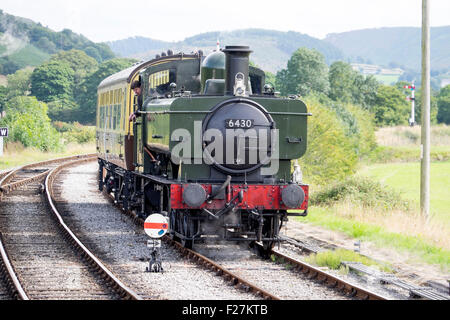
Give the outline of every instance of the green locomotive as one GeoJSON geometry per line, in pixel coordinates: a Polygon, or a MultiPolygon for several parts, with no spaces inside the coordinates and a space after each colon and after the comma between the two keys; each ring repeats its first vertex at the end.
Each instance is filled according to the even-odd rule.
{"type": "Polygon", "coordinates": [[[97,146],[99,162],[99,188],[113,194],[116,202],[122,205],[125,210],[132,210],[144,218],[156,212],[168,217],[170,222],[170,235],[187,247],[192,247],[195,242],[209,237],[235,241],[261,242],[268,250],[278,241],[278,233],[290,210],[304,211],[300,215],[307,215],[308,187],[291,174],[291,160],[298,159],[307,151],[307,107],[300,99],[276,97],[273,88],[265,83],[265,75],[262,70],[249,66],[250,49],[245,46],[228,46],[223,50],[218,50],[205,57],[200,51],[194,54],[174,54],[170,51],[147,62],[138,64],[104,80],[98,87],[97,146]],[[136,122],[129,123],[128,117],[137,107],[137,100],[129,85],[136,80],[140,82],[145,97],[136,122]]]}

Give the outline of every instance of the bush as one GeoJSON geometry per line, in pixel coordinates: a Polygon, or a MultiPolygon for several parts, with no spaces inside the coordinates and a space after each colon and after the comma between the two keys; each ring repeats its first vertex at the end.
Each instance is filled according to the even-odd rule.
{"type": "Polygon", "coordinates": [[[47,104],[37,101],[36,97],[15,97],[7,102],[6,107],[6,117],[0,120],[0,125],[9,127],[10,134],[6,141],[20,142],[26,147],[35,147],[43,151],[59,151],[62,147],[59,134],[51,124],[50,120],[47,115],[47,104]]]}
{"type": "Polygon", "coordinates": [[[374,115],[368,111],[363,109],[359,106],[348,103],[337,102],[332,100],[323,94],[318,94],[314,93],[309,96],[310,100],[316,101],[336,115],[337,119],[340,121],[345,134],[350,141],[355,152],[359,158],[366,158],[376,147],[375,128],[374,115]]]}
{"type": "Polygon", "coordinates": [[[404,125],[408,124],[408,121],[410,113],[410,105],[406,102],[404,94],[400,90],[395,87],[382,85],[378,89],[377,95],[372,110],[375,116],[376,126],[387,126],[404,125]]]}
{"type": "Polygon", "coordinates": [[[336,203],[347,201],[358,204],[364,207],[380,208],[387,209],[396,209],[409,210],[410,204],[402,199],[399,193],[384,186],[368,178],[356,176],[352,176],[342,181],[329,186],[313,194],[310,199],[310,205],[323,205],[330,206],[336,203]]]}
{"type": "Polygon", "coordinates": [[[366,110],[359,108],[361,107],[350,104],[347,107],[347,108],[356,120],[358,130],[355,134],[355,141],[354,146],[358,155],[360,159],[363,158],[367,158],[373,151],[377,146],[375,134],[375,123],[373,114],[366,110]]]}
{"type": "Polygon", "coordinates": [[[341,180],[355,172],[357,163],[357,156],[352,143],[346,135],[344,126],[332,111],[323,106],[316,97],[309,97],[306,102],[309,110],[313,115],[308,121],[308,148],[306,153],[299,161],[306,181],[311,184],[321,185],[330,183],[332,181],[341,180]]]}
{"type": "Polygon", "coordinates": [[[77,122],[69,123],[58,121],[53,122],[53,126],[61,133],[63,137],[66,142],[75,142],[79,144],[89,143],[90,142],[94,142],[96,137],[96,131],[95,127],[91,126],[83,126],[77,122]]]}

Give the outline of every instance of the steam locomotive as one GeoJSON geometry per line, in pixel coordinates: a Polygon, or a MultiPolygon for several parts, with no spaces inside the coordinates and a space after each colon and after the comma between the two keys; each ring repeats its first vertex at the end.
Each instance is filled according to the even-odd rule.
{"type": "Polygon", "coordinates": [[[250,48],[246,46],[228,46],[205,56],[201,51],[189,54],[166,52],[149,61],[139,63],[105,79],[98,87],[97,127],[96,134],[99,169],[98,174],[99,190],[106,189],[125,210],[132,210],[143,218],[156,213],[166,216],[169,222],[169,235],[189,248],[202,239],[213,238],[230,241],[260,242],[267,251],[277,242],[280,229],[290,215],[306,216],[308,204],[308,188],[292,170],[291,160],[298,159],[305,154],[307,146],[307,119],[310,115],[305,104],[296,97],[278,98],[271,85],[265,83],[265,72],[249,65],[250,48]],[[142,107],[138,111],[137,98],[130,86],[135,81],[139,81],[144,95],[142,107]],[[140,115],[133,123],[127,118],[135,111],[140,115]]]}

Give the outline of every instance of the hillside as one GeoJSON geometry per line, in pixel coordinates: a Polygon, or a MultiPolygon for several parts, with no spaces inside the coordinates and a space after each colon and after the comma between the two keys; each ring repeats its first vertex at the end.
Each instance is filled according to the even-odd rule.
{"type": "Polygon", "coordinates": [[[65,29],[60,32],[55,32],[48,28],[44,27],[39,23],[36,23],[31,20],[7,14],[0,10],[0,74],[9,74],[13,73],[17,70],[29,66],[37,66],[49,58],[53,54],[61,50],[79,49],[100,62],[114,57],[113,53],[107,45],[94,43],[83,36],[76,34],[69,29],[65,29]]]}
{"type": "MultiPolygon", "coordinates": [[[[329,34],[324,40],[330,44],[338,48],[353,62],[375,64],[413,70],[420,73],[421,65],[421,28],[405,27],[396,27],[394,28],[386,28],[368,29],[339,33],[329,34]]],[[[450,71],[450,26],[436,27],[431,28],[431,37],[430,41],[431,49],[431,69],[436,73],[444,73],[450,71]]]]}
{"type": "Polygon", "coordinates": [[[344,59],[342,52],[333,45],[307,35],[296,32],[283,32],[271,30],[257,29],[246,29],[226,32],[212,32],[204,33],[191,37],[179,42],[166,42],[147,38],[139,37],[130,38],[107,43],[115,54],[125,57],[131,57],[144,60],[151,58],[160,53],[169,49],[176,51],[189,52],[201,49],[206,53],[212,52],[216,47],[217,40],[219,40],[222,47],[229,45],[249,45],[253,52],[251,56],[251,60],[264,70],[275,73],[279,70],[285,68],[288,61],[294,51],[303,46],[316,49],[322,53],[329,64],[335,61],[344,59]]]}

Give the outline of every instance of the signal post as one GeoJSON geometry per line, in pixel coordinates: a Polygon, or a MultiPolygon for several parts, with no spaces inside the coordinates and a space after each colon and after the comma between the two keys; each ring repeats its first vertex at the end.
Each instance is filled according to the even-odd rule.
{"type": "Polygon", "coordinates": [[[411,116],[409,120],[409,124],[410,126],[414,126],[415,124],[415,87],[414,80],[411,85],[408,86],[404,86],[405,89],[407,89],[411,90],[411,96],[406,98],[406,100],[411,101],[411,116]]]}
{"type": "Polygon", "coordinates": [[[0,128],[0,157],[3,156],[3,139],[4,137],[8,137],[8,128],[0,128]]]}

